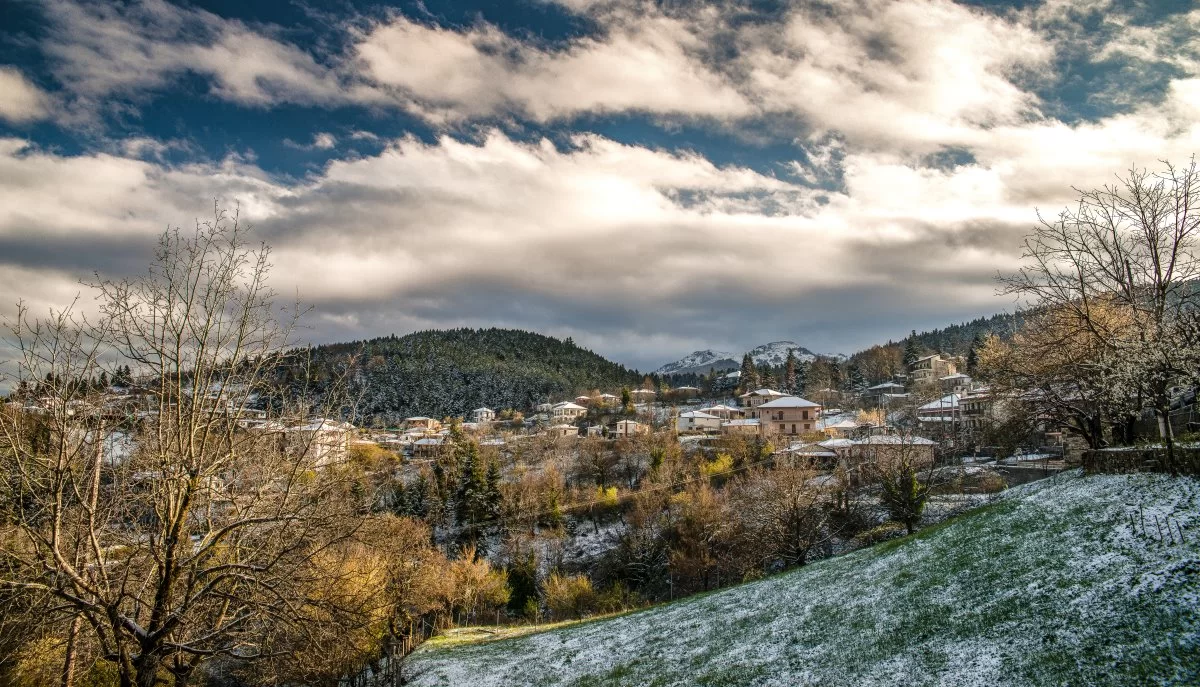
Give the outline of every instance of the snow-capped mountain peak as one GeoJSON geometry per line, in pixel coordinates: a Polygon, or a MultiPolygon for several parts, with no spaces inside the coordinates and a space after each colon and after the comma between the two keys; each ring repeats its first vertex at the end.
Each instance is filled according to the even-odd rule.
{"type": "Polygon", "coordinates": [[[707,372],[711,367],[718,370],[730,369],[734,354],[706,349],[691,353],[677,361],[664,365],[655,371],[658,375],[666,375],[700,371],[707,372]]]}
{"type": "Polygon", "coordinates": [[[772,366],[778,366],[785,363],[789,351],[793,351],[797,361],[813,361],[817,356],[793,341],[777,341],[758,346],[748,352],[756,365],[766,364],[772,366]]]}
{"type": "MultiPolygon", "coordinates": [[[[742,356],[731,353],[707,349],[694,352],[677,361],[662,366],[655,371],[658,375],[667,375],[693,373],[706,374],[710,369],[720,372],[740,369],[742,356]]],[[[793,341],[777,341],[758,346],[748,351],[755,364],[777,366],[784,364],[790,349],[798,361],[812,361],[818,356],[793,341]]]]}

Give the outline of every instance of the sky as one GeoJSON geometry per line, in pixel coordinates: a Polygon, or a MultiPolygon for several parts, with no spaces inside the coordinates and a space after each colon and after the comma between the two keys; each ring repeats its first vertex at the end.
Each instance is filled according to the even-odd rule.
{"type": "Polygon", "coordinates": [[[217,204],[236,208],[273,251],[272,284],[312,305],[305,337],[319,343],[458,326],[515,326],[573,340],[611,358],[647,371],[703,347],[738,352],[768,341],[791,339],[814,351],[847,353],[921,330],[1014,308],[997,290],[995,276],[1019,265],[1021,240],[1041,214],[1052,217],[1086,189],[1110,183],[1126,169],[1184,162],[1200,149],[1200,13],[1191,2],[852,0],[828,3],[757,0],[718,3],[618,0],[413,1],[392,4],[340,1],[87,2],[6,0],[0,36],[0,317],[11,316],[20,300],[39,313],[90,295],[79,282],[95,273],[116,278],[145,270],[157,236],[168,226],[191,227],[217,204]]]}

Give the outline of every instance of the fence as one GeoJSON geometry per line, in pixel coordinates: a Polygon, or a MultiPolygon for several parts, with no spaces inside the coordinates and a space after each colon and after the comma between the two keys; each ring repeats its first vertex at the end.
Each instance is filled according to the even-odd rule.
{"type": "Polygon", "coordinates": [[[1082,458],[1082,465],[1086,473],[1118,473],[1153,472],[1200,477],[1200,449],[1192,448],[1175,447],[1173,458],[1169,459],[1165,448],[1141,448],[1132,447],[1084,451],[1082,458]]]}

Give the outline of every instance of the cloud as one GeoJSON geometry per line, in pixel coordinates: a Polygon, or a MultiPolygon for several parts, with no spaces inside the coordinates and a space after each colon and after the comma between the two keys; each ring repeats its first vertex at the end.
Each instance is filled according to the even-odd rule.
{"type": "Polygon", "coordinates": [[[54,75],[67,91],[89,103],[105,102],[117,95],[138,98],[171,86],[188,73],[206,78],[211,96],[249,107],[268,107],[283,103],[330,105],[362,99],[362,94],[341,82],[335,71],[301,48],[271,35],[271,27],[255,27],[202,10],[171,5],[161,0],[143,0],[126,4],[83,4],[66,0],[53,0],[46,5],[49,30],[42,46],[54,75]]]}
{"type": "MultiPolygon", "coordinates": [[[[313,150],[331,150],[335,148],[337,144],[337,139],[333,134],[326,132],[316,132],[313,136],[312,141],[307,144],[297,143],[288,138],[283,140],[284,145],[295,149],[312,151],[313,150]]],[[[352,135],[351,139],[360,137],[352,135]]]]}
{"type": "Polygon", "coordinates": [[[47,118],[50,113],[51,98],[41,89],[30,81],[16,68],[0,65],[0,119],[15,124],[23,124],[47,118]]]}
{"type": "Polygon", "coordinates": [[[697,58],[700,42],[686,23],[659,15],[608,21],[603,35],[575,38],[564,47],[546,48],[513,38],[486,22],[461,31],[431,27],[398,15],[367,30],[353,49],[365,77],[418,111],[442,120],[516,113],[541,122],[591,112],[643,112],[730,118],[752,113],[745,98],[697,58]]]}
{"type": "Polygon", "coordinates": [[[649,369],[694,347],[733,349],[787,337],[816,349],[846,352],[929,325],[1003,309],[991,277],[1014,266],[1036,207],[1052,214],[1076,197],[1070,186],[1096,187],[1130,166],[1184,160],[1200,148],[1200,83],[1186,50],[1172,51],[1192,14],[1172,15],[1168,26],[1149,23],[1111,3],[1098,10],[1062,0],[1003,14],[941,0],[858,0],[822,8],[788,4],[769,18],[716,7],[571,2],[597,28],[591,34],[552,42],[511,34],[483,21],[453,29],[394,16],[333,27],[347,38],[341,52],[310,52],[287,41],[283,31],[154,1],[116,6],[54,5],[57,45],[46,48],[55,76],[79,103],[124,104],[198,74],[209,96],[256,109],[287,103],[334,108],[357,103],[376,113],[406,109],[437,125],[433,138],[381,136],[367,118],[326,122],[292,147],[328,151],[329,162],[298,177],[270,174],[246,157],[178,163],[177,144],[139,135],[104,150],[68,155],[19,139],[0,139],[0,288],[43,304],[61,298],[94,267],[119,275],[144,266],[153,237],[169,223],[187,225],[216,199],[235,201],[274,249],[276,286],[316,304],[313,339],[336,340],[439,326],[513,325],[571,337],[607,354],[649,369]],[[1056,118],[1047,91],[1062,75],[1030,76],[1058,65],[1065,55],[1098,65],[1120,58],[1167,66],[1159,92],[1086,117],[1056,118]],[[634,144],[575,129],[593,113],[633,113],[666,129],[681,120],[716,125],[774,147],[779,165],[716,164],[701,152],[634,144]],[[1127,29],[1075,45],[1079,24],[1102,20],[1127,29]]]}

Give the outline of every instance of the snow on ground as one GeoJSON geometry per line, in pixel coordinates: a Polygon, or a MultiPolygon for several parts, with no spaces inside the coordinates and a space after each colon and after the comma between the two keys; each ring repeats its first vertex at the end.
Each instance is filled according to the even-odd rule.
{"type": "Polygon", "coordinates": [[[1059,685],[1200,684],[1200,482],[1157,475],[1083,476],[1071,473],[1014,489],[989,506],[908,537],[763,580],[623,616],[505,640],[462,645],[434,640],[413,655],[408,671],[416,685],[647,685],[1059,685]],[[1129,524],[1131,514],[1169,519],[1183,529],[1186,543],[1158,541],[1154,525],[1129,524]]]}

